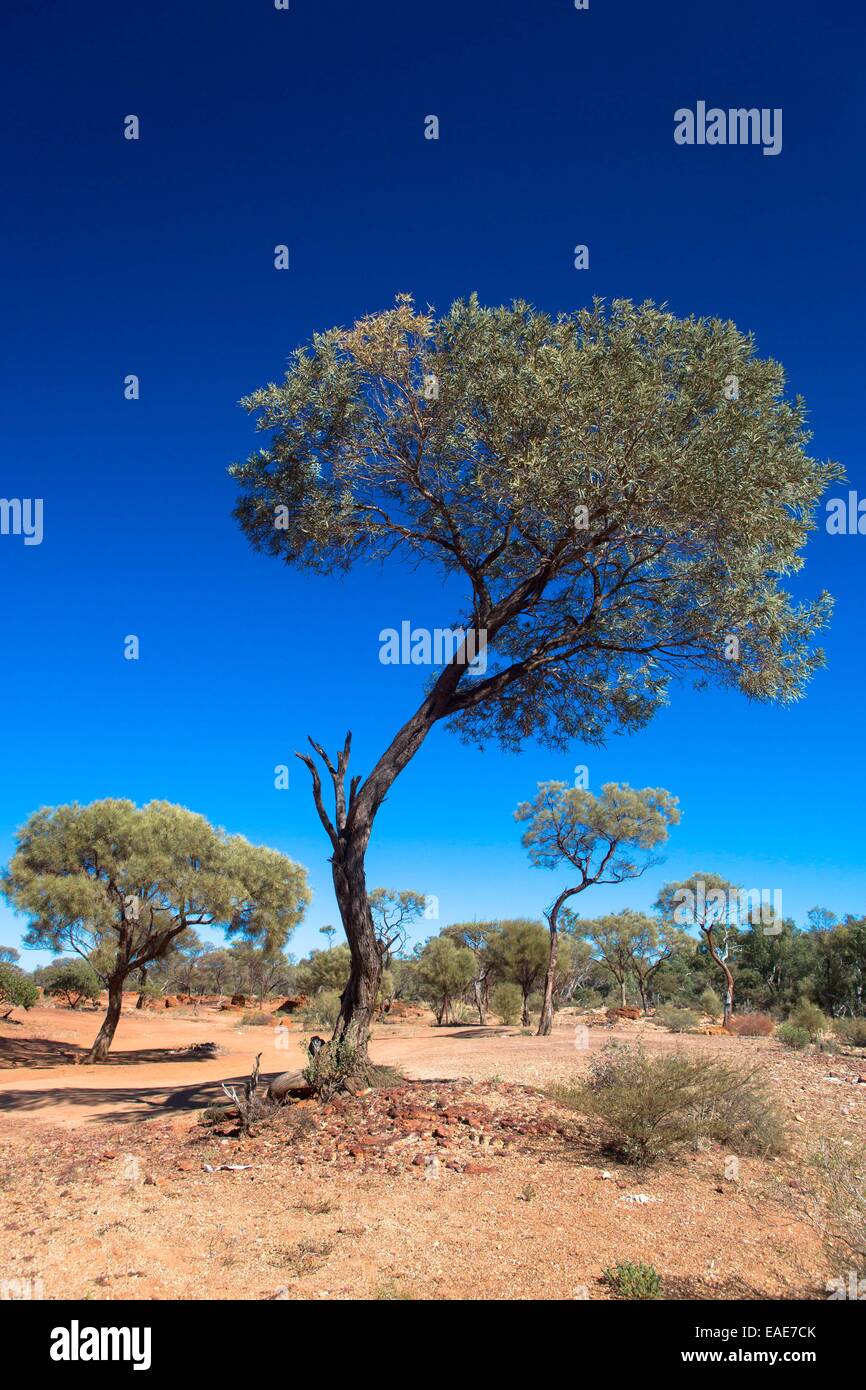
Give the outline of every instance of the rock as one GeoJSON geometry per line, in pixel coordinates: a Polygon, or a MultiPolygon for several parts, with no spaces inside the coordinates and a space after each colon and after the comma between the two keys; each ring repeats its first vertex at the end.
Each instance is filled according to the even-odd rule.
{"type": "Polygon", "coordinates": [[[477,1175],[497,1172],[495,1165],[469,1162],[463,1166],[463,1173],[470,1175],[477,1175]]]}
{"type": "Polygon", "coordinates": [[[234,994],[231,999],[231,1005],[237,1007],[244,1007],[246,1004],[246,996],[242,994],[234,994]]]}

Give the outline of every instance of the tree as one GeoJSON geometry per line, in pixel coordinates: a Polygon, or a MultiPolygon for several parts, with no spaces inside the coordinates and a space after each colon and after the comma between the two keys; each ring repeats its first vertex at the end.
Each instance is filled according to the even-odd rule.
{"type": "Polygon", "coordinates": [[[561,891],[546,914],[549,926],[550,942],[538,1036],[551,1034],[560,912],[569,899],[596,884],[615,884],[641,876],[651,864],[659,862],[646,852],[667,839],[668,826],[679,822],[678,800],[662,789],[648,788],[638,791],[625,784],[605,783],[600,797],[562,782],[540,782],[534,801],[520,803],[515,814],[516,821],[529,823],[521,839],[534,866],[554,869],[565,863],[577,870],[577,878],[561,891]]]}
{"type": "Polygon", "coordinates": [[[95,970],[87,961],[80,959],[58,960],[39,972],[38,982],[47,996],[62,996],[70,1008],[75,1009],[85,999],[95,1002],[99,1001],[101,990],[101,981],[95,970]]]}
{"type": "Polygon", "coordinates": [[[351,968],[351,955],[347,945],[341,945],[333,949],[321,950],[313,950],[308,957],[300,962],[296,970],[296,984],[300,991],[311,995],[325,989],[341,992],[345,987],[351,968]]]}
{"type": "Polygon", "coordinates": [[[16,964],[20,958],[20,953],[16,948],[9,946],[4,946],[0,945],[0,964],[16,964]]]}
{"type": "Polygon", "coordinates": [[[522,1000],[522,1025],[527,1028],[530,1022],[529,998],[544,972],[548,957],[548,934],[541,922],[528,919],[506,919],[499,923],[499,931],[491,942],[495,963],[503,978],[517,984],[521,988],[522,1000]]]}
{"type": "Polygon", "coordinates": [[[351,733],[334,761],[314,739],[300,758],[309,769],[316,810],[330,842],[334,888],[353,961],[334,1036],[351,1025],[363,1058],[382,966],[367,895],[365,860],[377,812],[399,776],[442,720],[470,743],[497,739],[510,750],[532,737],[561,750],[572,739],[599,746],[609,730],[639,730],[665,701],[672,677],[687,674],[775,702],[796,699],[824,655],[811,640],[830,615],[830,597],[797,604],[780,585],[798,567],[820,494],[843,470],[808,458],[804,402],[785,400],[782,366],[756,357],[753,340],[727,321],[676,317],[662,308],[620,300],[552,318],[521,302],[488,310],[473,295],[437,319],[401,295],[393,309],[323,333],[292,355],[284,379],[251,393],[242,403],[269,439],[230,471],[240,487],[235,517],[254,548],[321,575],[384,559],[431,564],[464,587],[452,649],[367,776],[349,774],[351,733]],[[325,808],[319,762],[333,785],[332,811],[325,808]]]}
{"type": "Polygon", "coordinates": [[[631,966],[637,985],[644,1014],[648,1013],[650,992],[655,977],[660,968],[676,954],[686,955],[694,950],[695,942],[685,931],[666,923],[659,924],[647,915],[633,913],[635,930],[630,943],[631,966]]]}
{"type": "Polygon", "coordinates": [[[605,915],[595,920],[582,923],[581,930],[618,986],[621,1006],[627,1006],[627,981],[633,968],[633,953],[646,923],[644,915],[628,908],[617,913],[605,915]]]}
{"type": "Polygon", "coordinates": [[[739,911],[739,888],[717,874],[697,873],[680,882],[665,885],[659,892],[656,907],[665,923],[674,927],[700,929],[710,956],[724,976],[725,984],[723,999],[723,1026],[727,1026],[732,1013],[734,993],[734,980],[729,961],[732,940],[737,931],[739,911]]]}
{"type": "Polygon", "coordinates": [[[589,944],[577,935],[577,919],[567,927],[563,925],[563,918],[571,916],[566,908],[560,920],[559,937],[560,937],[556,965],[556,998],[563,1004],[568,1005],[572,1003],[576,994],[588,985],[595,962],[589,944]]]}
{"type": "Polygon", "coordinates": [[[15,1007],[21,1007],[28,1011],[38,1000],[38,989],[32,978],[10,962],[0,962],[0,1006],[8,1006],[2,1018],[9,1019],[15,1007]]]}
{"type": "Polygon", "coordinates": [[[24,939],[32,947],[70,950],[89,960],[108,988],[107,1014],[86,1061],[104,1060],[119,1022],[125,978],[164,956],[180,934],[196,926],[220,926],[229,934],[279,948],[302,917],[309,899],[305,870],[281,854],[213,828],[204,817],[165,802],[152,802],[139,810],[131,801],[109,799],[82,806],[75,804],[36,811],[18,833],[16,851],[1,883],[8,902],[33,919],[24,939]]]}
{"type": "Polygon", "coordinates": [[[419,976],[427,998],[434,1010],[439,1026],[448,1021],[454,999],[462,995],[472,979],[475,966],[474,954],[467,948],[456,945],[452,938],[442,935],[429,939],[418,959],[419,976]]]}
{"type": "Polygon", "coordinates": [[[332,947],[334,938],[336,935],[336,929],[331,925],[324,925],[319,930],[320,934],[324,935],[327,939],[329,951],[332,947]]]}
{"type": "Polygon", "coordinates": [[[401,952],[405,949],[409,926],[424,914],[426,903],[425,896],[410,890],[399,891],[380,887],[372,891],[369,896],[369,908],[375,933],[378,952],[382,968],[386,968],[395,952],[401,952]]]}
{"type": "Polygon", "coordinates": [[[472,951],[475,963],[472,985],[473,995],[481,1026],[486,1025],[490,991],[495,965],[495,952],[490,949],[490,942],[498,927],[496,921],[457,923],[445,927],[441,934],[450,937],[458,944],[472,951]]]}

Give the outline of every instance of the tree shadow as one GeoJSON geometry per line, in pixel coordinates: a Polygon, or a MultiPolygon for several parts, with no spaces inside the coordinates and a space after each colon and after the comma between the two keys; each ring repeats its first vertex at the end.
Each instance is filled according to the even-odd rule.
{"type": "MultiPolygon", "coordinates": [[[[214,1103],[227,1103],[222,1085],[240,1087],[248,1080],[248,1074],[190,1084],[191,1085],[139,1087],[133,1085],[97,1088],[69,1085],[37,1090],[0,1091],[0,1113],[32,1113],[49,1110],[56,1106],[109,1106],[111,1111],[92,1115],[87,1123],[115,1125],[134,1123],[154,1118],[165,1118],[183,1112],[201,1110],[214,1103]]],[[[262,1089],[279,1073],[261,1077],[262,1089]]]]}
{"type": "Polygon", "coordinates": [[[456,1040],[470,1040],[474,1038],[483,1038],[501,1036],[511,1036],[506,1030],[512,1025],[475,1025],[460,1031],[449,1034],[450,1038],[456,1040]]]}
{"type": "MultiPolygon", "coordinates": [[[[0,1037],[0,1070],[27,1067],[42,1069],[77,1063],[88,1054],[90,1048],[49,1038],[17,1037],[0,1037]]],[[[200,1043],[178,1048],[147,1048],[110,1052],[101,1066],[121,1066],[178,1061],[208,1061],[218,1055],[215,1044],[200,1043]]]]}

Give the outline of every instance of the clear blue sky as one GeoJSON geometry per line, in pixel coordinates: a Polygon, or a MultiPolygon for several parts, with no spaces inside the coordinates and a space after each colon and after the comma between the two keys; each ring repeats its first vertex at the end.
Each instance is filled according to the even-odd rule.
{"type": "MultiPolygon", "coordinates": [[[[15,829],[36,806],[108,796],[173,799],[307,864],[316,899],[291,948],[302,954],[336,915],[322,835],[302,765],[293,766],[289,791],[274,790],[273,771],[311,734],[331,747],[352,727],[356,770],[366,770],[419,697],[419,672],[379,665],[378,630],[402,621],[443,626],[455,618],[436,573],[376,569],[330,580],[296,574],[250,551],[230,515],[235,489],[224,470],[255,443],[238,397],[281,373],[288,354],[314,331],[390,305],[397,291],[440,307],[475,290],[490,305],[521,296],[550,311],[575,309],[597,295],[666,300],[675,312],[727,316],[756,334],[760,352],[780,359],[810,407],[815,454],[843,461],[863,494],[863,9],[852,1],[732,0],[724,6],[596,0],[582,13],[568,0],[439,0],[432,6],[397,0],[293,0],[286,14],[265,1],[47,4],[17,8],[3,82],[4,441],[0,496],[45,498],[45,542],[37,547],[0,535],[3,641],[0,861],[8,859],[15,829]],[[783,152],[675,145],[673,112],[696,104],[783,108],[783,152]],[[141,401],[122,399],[126,374],[141,376],[141,401]],[[291,270],[273,270],[275,244],[290,245],[291,270]],[[140,141],[122,139],[123,116],[140,116],[140,141]],[[141,660],[123,660],[123,637],[140,635],[141,660]],[[573,269],[574,244],[589,244],[590,270],[573,269]],[[422,138],[427,114],[441,119],[439,142],[422,138]]],[[[828,663],[801,704],[787,711],[681,687],[646,732],[561,758],[530,744],[520,756],[470,751],[439,729],[394,789],[379,818],[369,859],[370,881],[437,895],[443,922],[476,916],[540,914],[558,880],[527,865],[511,812],[541,778],[571,778],[575,764],[588,763],[592,789],[611,779],[669,787],[683,806],[663,867],[638,884],[587,893],[582,912],[650,905],[659,882],[700,868],[719,871],[748,886],[782,887],[785,911],[800,919],[816,901],[842,912],[866,910],[863,856],[865,538],[819,533],[810,542],[798,592],[836,594],[828,663]]],[[[1,906],[0,941],[17,942],[22,923],[1,906]]]]}

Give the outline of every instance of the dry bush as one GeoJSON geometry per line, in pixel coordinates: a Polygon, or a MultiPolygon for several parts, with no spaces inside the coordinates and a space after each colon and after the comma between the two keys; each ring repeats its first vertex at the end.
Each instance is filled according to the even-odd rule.
{"type": "Polygon", "coordinates": [[[654,1016],[654,1021],[662,1026],[675,1033],[684,1033],[693,1032],[698,1026],[700,1022],[699,1016],[692,1010],[671,1005],[664,1005],[657,1009],[654,1016]]]}
{"type": "Polygon", "coordinates": [[[866,1145],[862,1141],[856,1146],[848,1147],[825,1138],[798,1173],[800,1191],[805,1201],[807,1218],[818,1229],[833,1257],[853,1262],[858,1274],[866,1275],[866,1145]]]}
{"type": "Polygon", "coordinates": [[[866,1047],[866,1018],[840,1018],[833,1022],[833,1029],[839,1041],[849,1046],[866,1047]]]}
{"type": "Polygon", "coordinates": [[[733,1016],[729,1019],[727,1026],[729,1032],[739,1037],[768,1037],[773,1035],[774,1029],[774,1023],[768,1015],[757,1012],[748,1014],[733,1016]]]}
{"type": "Polygon", "coordinates": [[[608,1148],[624,1161],[646,1165],[709,1141],[720,1142],[736,1153],[764,1155],[783,1151],[785,1137],[783,1123],[756,1067],[744,1070],[708,1055],[677,1052],[662,1057],[648,1057],[643,1049],[613,1046],[605,1048],[594,1060],[585,1084],[551,1087],[551,1098],[602,1121],[608,1148]]]}

